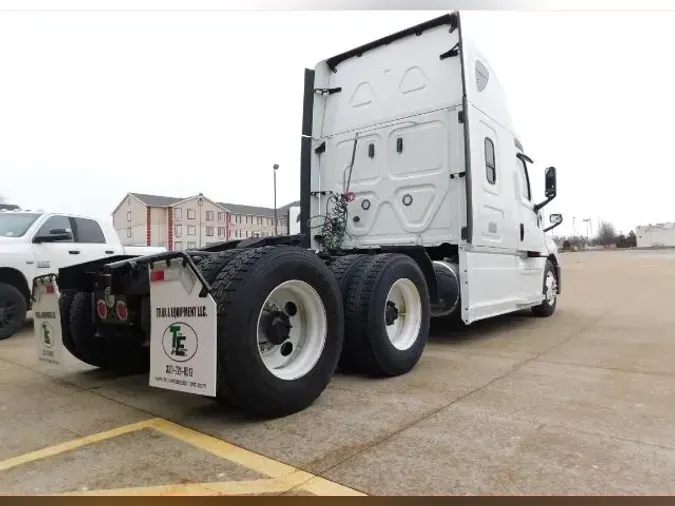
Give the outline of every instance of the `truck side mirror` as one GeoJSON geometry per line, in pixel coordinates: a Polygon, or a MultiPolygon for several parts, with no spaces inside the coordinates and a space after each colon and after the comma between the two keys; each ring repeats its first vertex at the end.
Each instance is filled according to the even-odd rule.
{"type": "Polygon", "coordinates": [[[547,232],[555,228],[560,225],[563,221],[563,217],[562,214],[557,213],[555,214],[551,214],[549,218],[549,220],[553,224],[542,231],[547,232]]]}
{"type": "Polygon", "coordinates": [[[548,199],[552,199],[556,197],[557,191],[556,171],[555,167],[548,167],[545,172],[545,197],[548,199]]]}
{"type": "Polygon", "coordinates": [[[65,229],[50,229],[48,234],[37,235],[33,239],[33,243],[55,242],[62,241],[73,241],[73,234],[65,229]]]}
{"type": "Polygon", "coordinates": [[[540,210],[549,203],[555,198],[557,194],[557,190],[556,171],[555,167],[548,167],[545,172],[545,194],[546,200],[534,206],[535,213],[540,210]]]}

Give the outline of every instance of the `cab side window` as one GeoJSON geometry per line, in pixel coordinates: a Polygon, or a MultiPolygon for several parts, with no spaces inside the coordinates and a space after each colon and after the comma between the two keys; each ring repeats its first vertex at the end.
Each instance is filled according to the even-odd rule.
{"type": "Polygon", "coordinates": [[[82,218],[74,218],[77,242],[79,243],[96,244],[103,244],[106,242],[104,234],[99,224],[94,220],[82,218]]]}
{"type": "Polygon", "coordinates": [[[528,171],[525,162],[519,156],[517,159],[517,163],[519,179],[519,185],[521,194],[523,198],[529,201],[531,200],[531,190],[528,171]]]}
{"type": "MultiPolygon", "coordinates": [[[[45,222],[37,233],[40,236],[45,235],[49,235],[51,230],[56,229],[60,229],[65,230],[72,233],[72,226],[69,217],[60,215],[56,215],[51,217],[45,222]]],[[[74,242],[71,240],[57,241],[60,242],[74,242]]]]}
{"type": "Polygon", "coordinates": [[[485,144],[485,151],[486,173],[487,181],[491,184],[496,184],[496,167],[495,154],[494,143],[490,138],[486,137],[484,142],[485,144]]]}

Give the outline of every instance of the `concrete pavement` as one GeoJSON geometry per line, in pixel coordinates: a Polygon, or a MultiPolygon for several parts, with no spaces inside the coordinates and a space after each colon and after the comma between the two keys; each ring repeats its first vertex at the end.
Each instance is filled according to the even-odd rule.
{"type": "Polygon", "coordinates": [[[571,253],[563,255],[563,292],[555,316],[541,320],[524,313],[481,322],[459,332],[434,323],[430,343],[419,365],[408,375],[383,381],[339,375],[312,408],[278,421],[258,422],[201,398],[149,388],[146,376],[114,376],[94,370],[72,358],[65,369],[36,363],[31,329],[0,343],[0,492],[16,494],[62,493],[231,494],[560,494],[564,493],[633,494],[675,493],[675,368],[674,253],[666,250],[571,253]]]}

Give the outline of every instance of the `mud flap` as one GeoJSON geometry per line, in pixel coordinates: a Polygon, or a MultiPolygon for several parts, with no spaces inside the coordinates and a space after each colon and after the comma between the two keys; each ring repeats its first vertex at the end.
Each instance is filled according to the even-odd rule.
{"type": "Polygon", "coordinates": [[[57,365],[61,364],[63,347],[59,303],[59,295],[53,274],[34,278],[32,298],[33,297],[32,307],[34,326],[34,334],[36,339],[37,357],[39,361],[57,365]]]}
{"type": "Polygon", "coordinates": [[[197,276],[190,264],[185,264],[180,257],[156,264],[149,270],[151,318],[150,323],[150,369],[149,384],[153,387],[215,397],[216,393],[217,363],[217,305],[207,288],[197,276]]]}

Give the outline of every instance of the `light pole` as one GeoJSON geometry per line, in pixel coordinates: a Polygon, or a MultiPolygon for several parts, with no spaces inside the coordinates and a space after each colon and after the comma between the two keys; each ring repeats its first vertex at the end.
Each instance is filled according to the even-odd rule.
{"type": "Polygon", "coordinates": [[[277,170],[279,169],[279,165],[274,163],[273,167],[274,193],[274,224],[275,236],[279,235],[278,234],[278,230],[277,209],[277,201],[276,182],[276,178],[277,170]]]}
{"type": "Polygon", "coordinates": [[[202,215],[203,199],[201,196],[203,194],[199,193],[200,197],[199,197],[198,201],[199,211],[199,248],[203,247],[202,246],[202,215]]]}

